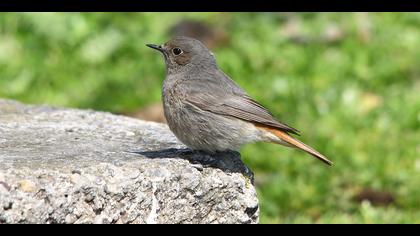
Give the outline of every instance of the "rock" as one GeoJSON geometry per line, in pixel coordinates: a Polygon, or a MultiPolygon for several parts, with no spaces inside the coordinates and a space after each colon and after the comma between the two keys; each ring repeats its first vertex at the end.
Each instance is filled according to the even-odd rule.
{"type": "Polygon", "coordinates": [[[258,202],[251,172],[242,162],[238,153],[221,153],[213,155],[188,150],[177,140],[164,124],[142,121],[122,116],[88,110],[64,109],[41,106],[24,105],[10,100],[0,100],[0,223],[258,223],[258,202]]]}

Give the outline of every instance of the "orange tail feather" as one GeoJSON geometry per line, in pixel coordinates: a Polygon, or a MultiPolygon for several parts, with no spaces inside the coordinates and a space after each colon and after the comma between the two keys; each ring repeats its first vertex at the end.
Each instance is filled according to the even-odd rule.
{"type": "Polygon", "coordinates": [[[257,127],[263,129],[273,134],[277,137],[281,139],[283,141],[291,145],[292,146],[300,149],[317,158],[318,159],[331,166],[333,163],[324,156],[312,148],[300,141],[296,139],[284,132],[273,128],[265,127],[257,127]]]}

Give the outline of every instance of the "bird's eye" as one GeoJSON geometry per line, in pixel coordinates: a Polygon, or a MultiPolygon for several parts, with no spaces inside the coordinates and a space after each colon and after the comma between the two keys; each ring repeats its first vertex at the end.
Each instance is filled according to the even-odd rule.
{"type": "Polygon", "coordinates": [[[173,54],[177,56],[178,55],[180,55],[183,51],[179,48],[173,48],[172,50],[173,54]]]}

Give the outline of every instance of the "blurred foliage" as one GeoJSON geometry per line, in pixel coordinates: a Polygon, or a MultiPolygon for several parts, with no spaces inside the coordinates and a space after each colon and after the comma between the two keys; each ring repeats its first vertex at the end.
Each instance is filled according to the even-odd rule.
{"type": "Polygon", "coordinates": [[[178,21],[189,19],[203,21],[215,28],[225,30],[230,42],[213,49],[220,67],[254,97],[285,122],[302,131],[301,139],[317,149],[336,163],[330,168],[301,152],[269,144],[250,144],[242,149],[243,159],[255,173],[261,206],[261,223],[420,223],[420,13],[150,13],[0,13],[0,96],[30,103],[47,103],[52,105],[98,109],[117,113],[130,111],[160,101],[161,84],[165,74],[163,59],[144,45],[148,43],[161,43],[168,40],[170,27],[178,21]],[[385,206],[353,199],[364,189],[374,189],[379,195],[385,192],[392,194],[396,201],[385,206]]]}

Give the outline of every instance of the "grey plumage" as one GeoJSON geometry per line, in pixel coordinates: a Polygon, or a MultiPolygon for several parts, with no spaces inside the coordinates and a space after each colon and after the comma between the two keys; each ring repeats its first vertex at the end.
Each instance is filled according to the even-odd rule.
{"type": "Polygon", "coordinates": [[[230,116],[228,111],[223,115],[214,114],[211,110],[213,106],[204,106],[207,104],[211,105],[211,101],[216,101],[218,92],[210,93],[199,91],[209,89],[208,84],[202,82],[197,79],[191,79],[189,75],[182,74],[168,75],[164,82],[162,95],[163,99],[164,111],[169,127],[181,141],[192,149],[203,150],[212,152],[230,150],[237,150],[244,144],[259,140],[259,131],[247,123],[230,116]],[[210,103],[205,103],[206,98],[210,103]]]}
{"type": "Polygon", "coordinates": [[[291,142],[286,141],[268,130],[273,129],[286,133],[298,134],[299,131],[277,120],[267,109],[252,98],[232,80],[219,69],[213,55],[200,41],[187,37],[177,37],[162,45],[147,45],[161,51],[165,58],[167,74],[163,84],[162,95],[165,115],[170,129],[182,142],[191,148],[210,152],[232,150],[236,150],[246,143],[261,141],[275,142],[289,146],[293,146],[291,142]]]}

